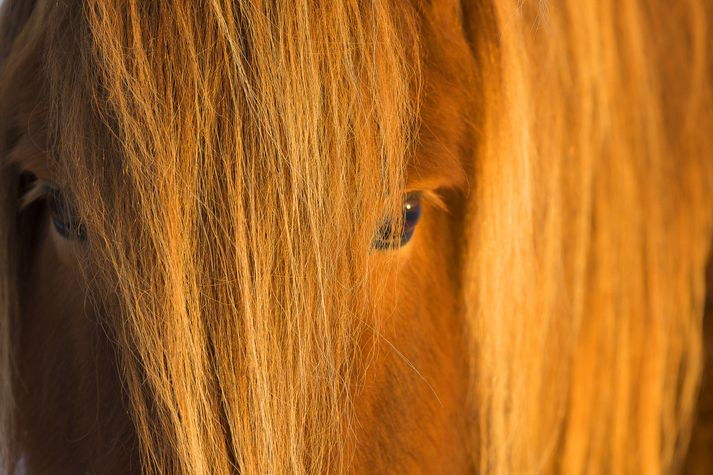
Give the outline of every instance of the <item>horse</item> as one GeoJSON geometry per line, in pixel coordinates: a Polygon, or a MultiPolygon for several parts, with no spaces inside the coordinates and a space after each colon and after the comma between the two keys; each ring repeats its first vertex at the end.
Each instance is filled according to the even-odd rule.
{"type": "Polygon", "coordinates": [[[289,0],[83,0],[4,0],[0,33],[0,466],[7,473],[664,473],[705,468],[706,442],[704,371],[706,278],[713,227],[713,33],[713,6],[708,0],[289,0]]]}

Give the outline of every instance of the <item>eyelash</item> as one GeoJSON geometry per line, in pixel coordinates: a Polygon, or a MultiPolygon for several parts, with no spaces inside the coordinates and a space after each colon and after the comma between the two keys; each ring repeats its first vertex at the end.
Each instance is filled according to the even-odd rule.
{"type": "Polygon", "coordinates": [[[23,210],[38,201],[44,200],[53,226],[59,235],[68,240],[86,241],[86,231],[81,219],[64,198],[61,192],[57,187],[38,178],[28,173],[24,175],[23,180],[26,184],[23,186],[24,190],[20,200],[20,210],[23,210]]]}
{"type": "MultiPolygon", "coordinates": [[[[22,207],[26,206],[40,196],[44,196],[51,221],[58,234],[67,240],[86,241],[86,231],[82,222],[57,188],[49,184],[42,183],[38,180],[23,198],[22,207]]],[[[412,238],[422,213],[422,192],[410,192],[405,195],[402,210],[402,216],[399,221],[401,228],[398,232],[393,229],[395,223],[391,220],[386,220],[379,229],[372,245],[374,249],[382,251],[398,249],[408,243],[412,238]]]]}
{"type": "Polygon", "coordinates": [[[394,220],[386,220],[379,229],[373,243],[373,248],[380,251],[397,249],[408,243],[412,238],[419,220],[422,213],[422,192],[410,192],[405,195],[402,210],[402,218],[396,222],[402,227],[398,230],[393,229],[395,225],[394,220]]]}
{"type": "Polygon", "coordinates": [[[46,198],[47,208],[53,225],[58,233],[64,238],[69,240],[86,241],[86,232],[82,221],[68,204],[58,189],[50,186],[46,188],[46,198]]]}

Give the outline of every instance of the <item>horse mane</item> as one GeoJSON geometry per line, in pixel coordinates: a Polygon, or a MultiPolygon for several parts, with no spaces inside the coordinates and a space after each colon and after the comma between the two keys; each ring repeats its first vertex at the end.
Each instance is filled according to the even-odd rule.
{"type": "Polygon", "coordinates": [[[353,395],[369,362],[359,358],[379,337],[378,305],[397,257],[369,257],[373,233],[385,215],[396,214],[414,171],[444,168],[463,189],[462,258],[457,273],[470,371],[467,417],[472,419],[472,459],[479,472],[660,473],[679,467],[686,453],[701,371],[701,328],[713,212],[713,150],[706,133],[713,130],[711,6],[704,0],[416,1],[322,2],[176,1],[104,0],[70,2],[6,0],[0,34],[0,443],[7,466],[14,465],[14,337],[18,323],[17,165],[25,155],[47,163],[55,180],[67,190],[91,233],[87,269],[105,334],[114,352],[143,470],[150,473],[319,473],[348,471],[357,447],[353,395]],[[460,157],[426,145],[428,133],[452,141],[460,157]],[[429,105],[441,101],[448,105],[437,115],[429,105]]]}

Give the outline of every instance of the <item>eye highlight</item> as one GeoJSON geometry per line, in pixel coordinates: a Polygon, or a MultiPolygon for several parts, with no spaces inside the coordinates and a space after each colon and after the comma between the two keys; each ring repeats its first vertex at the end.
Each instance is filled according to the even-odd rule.
{"type": "Polygon", "coordinates": [[[421,200],[422,196],[421,192],[416,191],[405,194],[402,209],[402,216],[400,220],[386,220],[379,229],[373,244],[373,248],[377,250],[390,250],[397,249],[409,242],[412,238],[421,215],[422,209],[421,200]]]}
{"type": "Polygon", "coordinates": [[[53,225],[58,234],[66,239],[82,241],[86,240],[86,232],[81,220],[73,209],[67,202],[61,193],[57,188],[50,186],[46,186],[46,198],[47,208],[53,225]]]}

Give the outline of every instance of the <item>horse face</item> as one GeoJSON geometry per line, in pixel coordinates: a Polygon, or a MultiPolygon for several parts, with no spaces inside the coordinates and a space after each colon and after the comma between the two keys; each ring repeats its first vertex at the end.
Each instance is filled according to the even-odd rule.
{"type": "MultiPolygon", "coordinates": [[[[462,214],[461,168],[421,170],[412,165],[413,178],[407,188],[418,191],[421,216],[409,241],[390,248],[375,248],[369,252],[369,265],[384,272],[383,279],[368,290],[374,297],[377,333],[360,335],[360,359],[365,362],[353,392],[360,447],[353,463],[356,469],[366,471],[392,464],[401,468],[429,466],[459,470],[466,466],[466,428],[459,412],[463,405],[465,363],[458,312],[457,290],[460,284],[457,274],[462,214]],[[423,428],[418,420],[427,416],[434,422],[423,428]]],[[[19,395],[22,430],[21,446],[33,470],[61,466],[70,469],[113,466],[118,472],[130,462],[136,444],[130,420],[120,412],[127,410],[113,345],[104,332],[111,317],[103,300],[111,301],[110,290],[93,283],[99,263],[90,257],[91,235],[81,236],[56,221],[65,219],[49,201],[58,198],[42,195],[21,209],[21,239],[26,245],[22,260],[23,273],[20,306],[22,310],[22,342],[18,345],[23,385],[19,395]],[[61,437],[46,438],[47,428],[61,437]],[[96,407],[98,412],[86,413],[86,407],[96,407]]],[[[32,173],[38,183],[54,183],[54,177],[44,169],[25,167],[21,176],[32,173]]],[[[436,147],[439,153],[457,154],[457,141],[450,150],[441,143],[436,147]]],[[[424,150],[418,160],[428,162],[432,151],[424,150]]]]}
{"type": "Polygon", "coordinates": [[[436,0],[310,1],[90,0],[79,2],[5,0],[0,43],[0,453],[11,470],[20,460],[30,472],[185,473],[480,472],[657,473],[679,470],[689,436],[701,372],[701,322],[706,294],[704,271],[710,259],[713,176],[708,131],[713,129],[709,13],[704,0],[680,2],[629,0],[623,9],[616,0],[498,1],[436,0]]]}
{"type": "MultiPolygon", "coordinates": [[[[383,164],[371,157],[354,170],[348,162],[337,171],[317,160],[302,170],[257,170],[247,157],[244,164],[203,156],[204,165],[184,174],[189,154],[139,154],[144,175],[114,169],[113,163],[127,160],[127,150],[111,137],[121,120],[92,126],[80,135],[93,135],[102,146],[84,151],[89,157],[99,148],[105,153],[100,160],[76,160],[38,144],[38,135],[48,141],[47,109],[52,97],[27,98],[14,104],[18,121],[33,124],[11,151],[21,225],[20,343],[16,346],[21,368],[18,395],[20,436],[18,446],[32,470],[61,466],[67,469],[116,470],[138,462],[140,444],[161,444],[141,439],[144,421],[137,419],[137,404],[150,411],[160,390],[141,388],[154,371],[148,359],[138,364],[136,374],[129,374],[125,351],[153,331],[132,317],[152,306],[153,326],[166,334],[213,314],[215,329],[192,329],[206,338],[197,351],[214,364],[235,366],[224,374],[200,375],[216,391],[232,392],[234,417],[256,403],[244,401],[259,384],[248,377],[256,368],[240,367],[244,357],[212,346],[222,331],[235,340],[223,342],[245,351],[292,331],[275,344],[277,360],[306,358],[298,367],[323,379],[320,366],[334,365],[328,373],[347,380],[334,403],[353,416],[354,424],[340,421],[336,428],[357,470],[421,467],[462,469],[466,463],[466,427],[460,411],[464,403],[465,360],[458,313],[459,261],[466,170],[461,155],[470,140],[460,118],[468,98],[453,90],[443,93],[469,59],[462,35],[426,43],[432,63],[425,64],[422,81],[435,93],[424,95],[411,90],[406,101],[421,102],[412,150],[383,198],[353,180],[340,183],[340,174],[366,173],[364,180],[383,164]],[[291,290],[275,279],[277,273],[292,281],[318,279],[320,271],[343,280],[319,284],[318,290],[343,296],[315,296],[289,301],[291,290]],[[269,233],[291,242],[289,252],[299,256],[294,261],[283,256],[284,240],[258,249],[238,227],[224,234],[238,219],[251,233],[269,233]],[[317,357],[314,351],[335,352],[335,347],[308,340],[323,337],[315,331],[349,333],[349,340],[338,344],[348,356],[317,357]],[[246,213],[259,203],[268,211],[262,217],[269,221],[287,205],[296,207],[284,213],[293,228],[279,222],[264,226],[246,213]],[[302,214],[301,206],[313,213],[309,199],[332,207],[339,224],[330,230],[330,220],[302,214]],[[345,251],[334,250],[334,240],[315,243],[321,233],[305,228],[312,218],[344,242],[345,251]],[[300,328],[301,313],[314,312],[314,318],[356,320],[334,330],[308,321],[300,328]],[[162,292],[180,300],[183,323],[173,320],[171,305],[155,308],[162,292]],[[319,173],[343,188],[339,194],[298,174],[319,173]],[[241,274],[225,261],[230,253],[255,265],[241,274]],[[294,191],[270,197],[275,176],[294,191]],[[225,282],[234,271],[233,278],[248,278],[256,291],[225,282]],[[273,319],[274,329],[250,329],[247,325],[260,325],[259,318],[273,319]],[[198,179],[188,186],[193,196],[183,195],[177,180],[198,179]],[[163,175],[151,160],[174,160],[163,175]],[[310,246],[335,261],[316,263],[310,246]],[[284,348],[297,342],[307,347],[303,352],[284,348]],[[260,292],[260,284],[272,289],[269,301],[260,292]],[[330,310],[322,314],[316,303],[322,298],[330,310]],[[235,200],[247,202],[242,210],[231,210],[235,200]],[[355,207],[347,220],[341,209],[344,205],[355,207]],[[252,312],[255,320],[234,324],[252,312]],[[298,263],[315,266],[306,273],[298,263]],[[142,289],[128,287],[135,278],[142,289]],[[144,193],[156,195],[143,203],[144,193]],[[57,436],[46,438],[47,427],[57,436]]],[[[167,357],[188,347],[170,349],[170,339],[140,358],[167,357]]],[[[320,392],[292,387],[296,404],[306,404],[320,392]]],[[[271,148],[267,138],[256,134],[255,142],[241,145],[253,151],[271,148]]],[[[233,421],[224,421],[208,430],[235,430],[233,421]]],[[[457,32],[452,24],[424,26],[430,35],[438,27],[457,32]]],[[[266,384],[303,385],[291,377],[266,384]]],[[[354,155],[356,162],[374,151],[362,143],[365,152],[354,155]]],[[[230,144],[234,137],[217,135],[210,139],[230,144]]],[[[310,285],[291,283],[303,292],[314,292],[310,285]]],[[[78,150],[91,145],[76,137],[78,150]]],[[[207,403],[218,415],[227,409],[207,403]]],[[[174,59],[167,53],[163,58],[169,66],[174,59]]],[[[178,399],[187,395],[174,387],[178,399]]],[[[278,412],[268,416],[279,422],[278,412]]]]}

